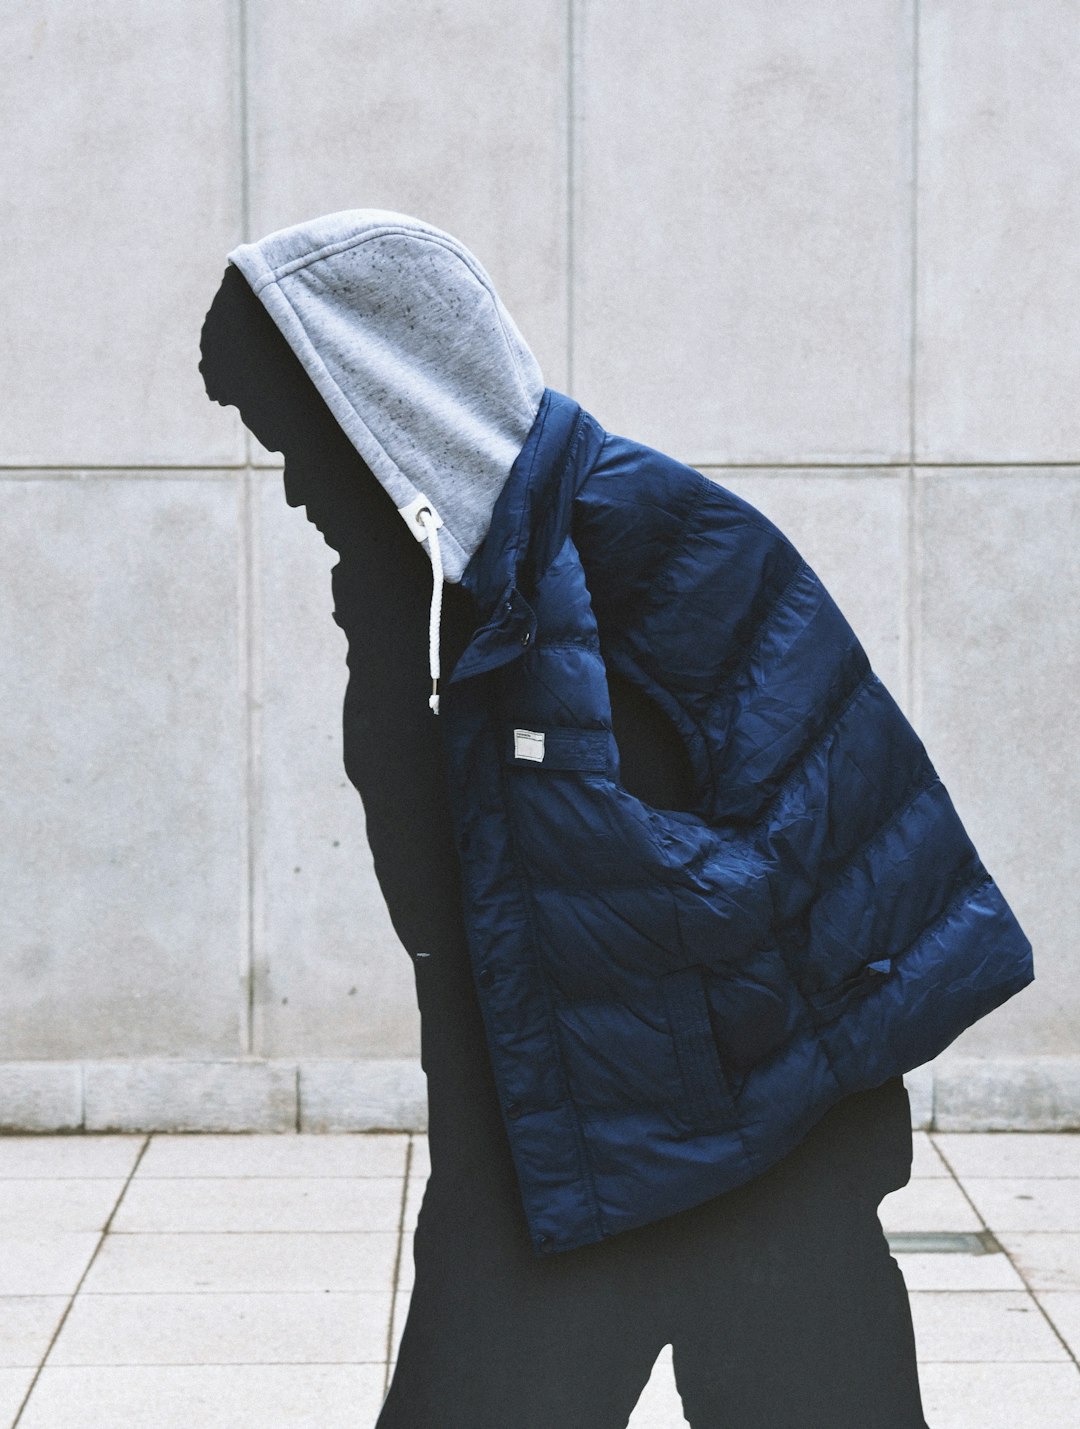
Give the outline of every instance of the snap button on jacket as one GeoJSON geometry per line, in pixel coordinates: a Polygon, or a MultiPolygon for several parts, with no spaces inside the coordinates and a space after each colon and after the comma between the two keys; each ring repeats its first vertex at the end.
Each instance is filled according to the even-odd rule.
{"type": "Polygon", "coordinates": [[[490,1054],[535,1255],[565,1252],[682,1210],[749,1181],[791,1151],[836,1100],[921,1065],[1033,980],[1032,946],[972,844],[920,738],[874,671],[859,640],[811,567],[773,522],[723,486],[652,448],[607,432],[571,398],[545,387],[533,425],[496,500],[487,534],[460,578],[476,599],[482,622],[444,685],[441,712],[469,943],[490,1054]],[[678,730],[694,773],[691,811],[653,809],[621,787],[606,672],[636,683],[678,730]]]}

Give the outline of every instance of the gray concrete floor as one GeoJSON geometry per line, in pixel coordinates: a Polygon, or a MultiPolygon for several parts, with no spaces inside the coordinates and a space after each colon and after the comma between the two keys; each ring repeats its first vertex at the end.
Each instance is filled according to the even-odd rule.
{"type": "MultiPolygon", "coordinates": [[[[359,1429],[374,1424],[389,1378],[411,1288],[411,1234],[429,1166],[424,1136],[376,1132],[358,1135],[20,1136],[0,1138],[0,1425],[36,1429],[359,1429]]],[[[912,1182],[882,1202],[880,1216],[910,1290],[924,1404],[930,1429],[1072,1429],[1080,1419],[1080,1135],[1029,1133],[917,1133],[912,1182]],[[988,1231],[997,1249],[982,1253],[904,1250],[904,1235],[988,1231]]],[[[670,1345],[661,1353],[629,1429],[668,1429],[685,1424],[672,1376],[670,1345]]]]}

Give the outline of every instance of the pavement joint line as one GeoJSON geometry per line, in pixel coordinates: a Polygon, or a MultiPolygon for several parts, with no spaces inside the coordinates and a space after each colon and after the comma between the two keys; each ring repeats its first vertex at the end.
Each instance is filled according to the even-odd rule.
{"type": "Polygon", "coordinates": [[[399,1289],[401,1260],[405,1235],[405,1216],[411,1175],[414,1137],[410,1134],[407,1142],[395,1256],[391,1277],[390,1312],[387,1331],[382,1394],[384,1400],[389,1390],[391,1375],[391,1354],[395,1329],[397,1304],[397,1294],[399,1289]]]}
{"type": "Polygon", "coordinates": [[[150,1135],[146,1135],[100,1234],[97,1242],[79,1278],[32,1377],[13,1420],[11,1429],[17,1429],[36,1386],[60,1335],[77,1297],[107,1238],[110,1228],[151,1140],[150,1135]]]}
{"type": "MultiPolygon", "coordinates": [[[[1080,1371],[1080,1364],[1074,1351],[1052,1320],[1030,1281],[1006,1246],[1001,1243],[1001,1249],[1009,1263],[1021,1281],[1026,1291],[1034,1302],[1047,1325],[1062,1346],[1070,1362],[1080,1371]]],[[[970,1206],[987,1232],[993,1234],[968,1193],[962,1179],[958,1174],[946,1154],[945,1150],[934,1141],[935,1148],[970,1206]]]]}

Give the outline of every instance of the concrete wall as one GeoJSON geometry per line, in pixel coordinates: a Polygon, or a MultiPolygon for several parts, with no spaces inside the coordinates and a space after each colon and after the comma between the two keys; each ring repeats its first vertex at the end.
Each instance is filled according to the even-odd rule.
{"type": "Polygon", "coordinates": [[[570,392],[604,423],[701,467],[776,519],[825,579],[930,751],[982,856],[1035,943],[1037,982],[908,1079],[920,1125],[1080,1124],[1080,980],[1074,864],[1077,547],[1080,477],[1080,169],[1078,0],[664,0],[451,1],[74,0],[60,7],[12,0],[1,13],[4,261],[0,442],[4,786],[0,963],[0,1123],[21,1126],[326,1126],[420,1124],[423,1114],[414,985],[371,873],[360,804],[340,764],[345,638],[330,619],[330,551],[283,497],[279,466],[201,388],[198,333],[233,244],[343,206],[382,206],[413,212],[459,235],[483,260],[555,388],[570,392]]]}

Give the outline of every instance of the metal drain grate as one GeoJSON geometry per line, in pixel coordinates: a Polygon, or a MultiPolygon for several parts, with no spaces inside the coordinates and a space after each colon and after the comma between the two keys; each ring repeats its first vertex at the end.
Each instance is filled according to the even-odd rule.
{"type": "Polygon", "coordinates": [[[886,1233],[891,1253],[945,1253],[979,1255],[989,1253],[1001,1252],[1002,1248],[989,1229],[975,1233],[943,1232],[902,1232],[886,1233]]]}

